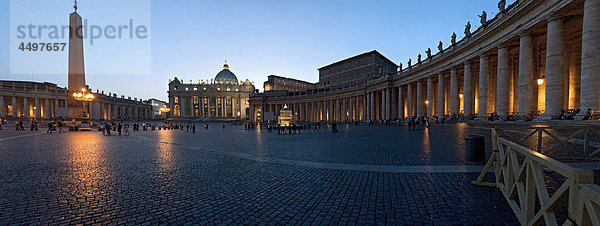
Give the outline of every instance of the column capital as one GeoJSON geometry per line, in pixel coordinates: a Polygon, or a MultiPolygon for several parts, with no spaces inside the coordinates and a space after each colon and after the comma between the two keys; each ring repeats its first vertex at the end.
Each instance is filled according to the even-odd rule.
{"type": "Polygon", "coordinates": [[[522,30],[524,31],[520,31],[519,38],[532,37],[534,33],[532,31],[522,30]]]}
{"type": "Polygon", "coordinates": [[[547,22],[551,22],[553,21],[560,20],[562,22],[565,16],[562,14],[555,13],[555,14],[550,15],[547,20],[547,22]]]}

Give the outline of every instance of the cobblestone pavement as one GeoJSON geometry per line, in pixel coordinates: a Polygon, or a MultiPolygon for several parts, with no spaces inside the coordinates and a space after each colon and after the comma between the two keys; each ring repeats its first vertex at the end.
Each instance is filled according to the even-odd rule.
{"type": "Polygon", "coordinates": [[[150,223],[251,224],[465,224],[519,224],[499,190],[469,184],[479,175],[475,172],[450,173],[446,172],[411,172],[399,173],[379,171],[377,166],[393,167],[459,165],[467,163],[464,159],[464,135],[489,131],[458,125],[433,125],[428,130],[407,131],[405,127],[391,126],[342,126],[340,133],[334,134],[324,129],[318,132],[304,131],[300,134],[284,135],[262,131],[245,131],[242,126],[221,128],[219,124],[211,124],[209,131],[199,127],[195,134],[184,131],[136,131],[130,136],[103,136],[97,131],[46,134],[38,132],[0,131],[0,225],[15,223],[37,224],[94,223],[150,223]],[[317,165],[338,164],[356,165],[363,164],[374,166],[375,170],[347,170],[286,164],[290,162],[309,162],[317,165]],[[261,158],[284,161],[261,161],[261,158]]]}

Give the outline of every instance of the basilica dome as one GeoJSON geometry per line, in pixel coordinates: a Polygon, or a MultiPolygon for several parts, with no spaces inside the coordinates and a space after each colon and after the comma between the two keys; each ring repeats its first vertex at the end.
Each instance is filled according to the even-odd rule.
{"type": "Polygon", "coordinates": [[[229,69],[227,62],[225,60],[225,63],[223,67],[223,70],[218,73],[215,78],[215,83],[218,84],[238,84],[238,82],[237,78],[234,73],[232,73],[229,69]]]}

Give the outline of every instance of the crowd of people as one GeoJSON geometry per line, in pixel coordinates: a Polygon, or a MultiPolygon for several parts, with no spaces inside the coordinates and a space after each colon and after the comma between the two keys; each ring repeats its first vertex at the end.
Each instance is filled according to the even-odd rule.
{"type": "MultiPolygon", "coordinates": [[[[161,123],[160,125],[156,123],[146,123],[133,121],[131,124],[124,122],[105,121],[100,123],[98,129],[104,135],[110,135],[111,131],[115,132],[119,135],[130,135],[130,128],[134,131],[145,130],[185,130],[189,132],[196,133],[196,124],[192,123],[182,124],[184,123],[161,123]]],[[[255,130],[258,126],[270,132],[277,131],[278,134],[290,134],[301,133],[302,130],[317,131],[321,131],[321,121],[315,123],[293,124],[287,125],[257,124],[249,123],[245,124],[245,130],[255,130]]],[[[398,121],[402,126],[402,123],[406,123],[410,131],[414,131],[429,125],[430,121],[430,117],[424,116],[418,117],[408,117],[398,121]]],[[[517,121],[517,113],[508,111],[502,119],[497,113],[489,113],[486,120],[490,121],[502,120],[507,121],[517,121]]],[[[46,123],[48,127],[47,133],[51,133],[56,130],[59,133],[63,133],[65,124],[62,120],[52,119],[46,123]]],[[[454,120],[464,119],[462,112],[458,114],[439,116],[432,116],[436,124],[454,120]]],[[[580,109],[571,109],[567,110],[562,110],[558,120],[574,120],[576,115],[580,113],[580,109]]],[[[532,113],[520,118],[526,121],[530,121],[543,114],[542,112],[532,113]]],[[[25,127],[23,119],[15,120],[15,130],[20,131],[24,131],[25,127]]],[[[585,120],[590,120],[594,119],[594,111],[589,107],[582,119],[585,120]]],[[[29,127],[30,131],[39,131],[39,122],[33,118],[29,127]]],[[[0,130],[9,123],[7,119],[0,117],[0,130]]],[[[385,125],[390,125],[392,121],[389,119],[378,122],[385,125]]],[[[332,122],[331,127],[332,132],[337,132],[337,124],[332,122]]],[[[477,113],[469,116],[469,118],[478,118],[477,113]]],[[[209,130],[209,124],[204,124],[204,129],[209,130]]],[[[225,129],[225,124],[222,124],[221,128],[225,129]]],[[[368,124],[375,124],[371,120],[368,124]]],[[[358,125],[358,121],[353,123],[358,125]]]]}

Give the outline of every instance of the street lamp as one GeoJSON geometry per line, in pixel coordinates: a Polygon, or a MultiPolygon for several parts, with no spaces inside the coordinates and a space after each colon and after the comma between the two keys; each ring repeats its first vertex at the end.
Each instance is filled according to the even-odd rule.
{"type": "MultiPolygon", "coordinates": [[[[165,104],[164,106],[159,109],[159,110],[161,113],[162,116],[162,113],[166,113],[165,114],[169,112],[170,112],[170,108],[168,108],[165,104]]],[[[165,116],[166,118],[166,115],[165,116]]]]}
{"type": "Polygon", "coordinates": [[[75,99],[83,102],[83,108],[84,110],[83,115],[83,119],[87,119],[88,117],[88,115],[86,107],[86,102],[88,102],[93,101],[94,97],[94,95],[90,93],[86,93],[87,91],[84,87],[83,89],[82,87],[81,92],[77,92],[73,93],[73,96],[75,99]]]}

